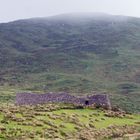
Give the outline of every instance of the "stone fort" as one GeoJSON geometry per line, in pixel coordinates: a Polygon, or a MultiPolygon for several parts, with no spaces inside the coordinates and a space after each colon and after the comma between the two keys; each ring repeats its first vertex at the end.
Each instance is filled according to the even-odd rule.
{"type": "Polygon", "coordinates": [[[89,96],[83,97],[79,97],[71,95],[67,93],[48,93],[42,94],[26,93],[17,93],[16,98],[16,105],[33,105],[49,103],[67,103],[81,105],[91,105],[95,104],[101,106],[105,106],[109,108],[111,108],[111,105],[109,97],[107,94],[94,94],[89,96]]]}

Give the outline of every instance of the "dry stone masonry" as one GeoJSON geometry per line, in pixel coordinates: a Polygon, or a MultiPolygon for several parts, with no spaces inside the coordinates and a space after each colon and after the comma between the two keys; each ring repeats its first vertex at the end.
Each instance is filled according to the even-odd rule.
{"type": "Polygon", "coordinates": [[[16,96],[16,104],[19,105],[33,105],[49,103],[69,103],[83,105],[90,105],[97,104],[95,105],[105,106],[110,108],[111,107],[110,102],[108,95],[104,94],[95,94],[91,96],[83,97],[78,97],[71,95],[67,93],[48,93],[42,94],[26,93],[18,93],[16,96]]]}

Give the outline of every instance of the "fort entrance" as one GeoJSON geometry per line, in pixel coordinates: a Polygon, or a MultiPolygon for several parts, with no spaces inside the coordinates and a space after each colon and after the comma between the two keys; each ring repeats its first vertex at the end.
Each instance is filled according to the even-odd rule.
{"type": "Polygon", "coordinates": [[[89,105],[89,100],[86,100],[85,103],[86,106],[89,105]]]}

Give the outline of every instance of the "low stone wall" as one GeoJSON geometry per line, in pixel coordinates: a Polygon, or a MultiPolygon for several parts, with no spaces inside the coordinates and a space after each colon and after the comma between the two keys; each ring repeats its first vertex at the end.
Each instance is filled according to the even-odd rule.
{"type": "Polygon", "coordinates": [[[84,97],[79,97],[73,96],[69,94],[65,93],[50,93],[42,94],[26,93],[18,93],[16,96],[16,104],[19,105],[31,105],[42,104],[51,102],[56,103],[70,103],[75,104],[90,105],[95,104],[97,105],[110,107],[111,105],[110,106],[110,101],[108,95],[104,94],[98,94],[90,96],[84,97]]]}

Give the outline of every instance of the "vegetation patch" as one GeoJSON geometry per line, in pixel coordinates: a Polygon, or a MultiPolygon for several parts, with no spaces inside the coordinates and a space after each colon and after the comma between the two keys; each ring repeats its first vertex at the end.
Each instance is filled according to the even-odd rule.
{"type": "Polygon", "coordinates": [[[82,139],[89,140],[92,138],[98,139],[122,137],[126,134],[131,134],[138,133],[140,128],[140,116],[136,114],[128,114],[123,111],[114,111],[101,109],[97,109],[93,107],[88,107],[81,109],[77,109],[77,107],[69,104],[51,104],[31,106],[16,106],[12,104],[10,105],[4,105],[4,104],[0,106],[0,137],[2,140],[9,139],[15,139],[19,140],[21,139],[25,140],[30,138],[34,140],[42,138],[46,139],[58,139],[56,138],[63,139],[75,139],[80,140],[82,139]]]}

